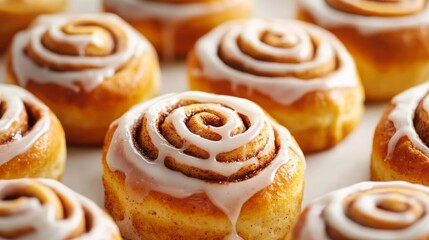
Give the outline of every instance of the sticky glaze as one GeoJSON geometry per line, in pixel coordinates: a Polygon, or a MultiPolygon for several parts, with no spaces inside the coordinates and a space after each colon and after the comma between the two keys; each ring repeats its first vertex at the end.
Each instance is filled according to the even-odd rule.
{"type": "Polygon", "coordinates": [[[0,84],[0,103],[8,105],[6,111],[0,118],[0,134],[4,133],[16,122],[20,120],[20,114],[22,111],[26,111],[25,104],[31,105],[40,110],[41,115],[38,120],[31,129],[22,136],[21,133],[17,134],[13,141],[0,145],[0,165],[1,165],[11,160],[17,156],[25,152],[33,146],[42,135],[47,133],[51,125],[51,122],[48,109],[41,101],[25,90],[19,87],[10,85],[0,84]]]}
{"type": "Polygon", "coordinates": [[[419,13],[407,16],[392,17],[370,16],[366,16],[344,12],[331,7],[325,0],[300,0],[298,3],[298,8],[301,8],[310,13],[312,17],[316,20],[317,24],[328,27],[351,26],[356,28],[361,34],[375,34],[381,32],[398,30],[406,28],[420,28],[429,26],[429,4],[427,3],[419,13]]]}
{"type": "Polygon", "coordinates": [[[356,68],[353,60],[345,48],[336,37],[324,30],[312,25],[292,20],[264,20],[255,19],[246,21],[234,21],[222,25],[200,39],[196,45],[195,52],[202,66],[201,76],[207,76],[214,81],[230,80],[234,91],[238,85],[245,85],[251,90],[256,90],[268,96],[275,101],[285,105],[291,104],[309,92],[320,90],[327,90],[335,88],[343,88],[358,87],[356,68]],[[226,47],[226,53],[239,60],[245,65],[257,69],[274,73],[293,72],[293,71],[302,72],[308,71],[334,58],[338,59],[338,67],[332,72],[324,76],[304,80],[293,76],[281,77],[271,77],[255,75],[237,70],[226,64],[218,55],[219,45],[222,41],[226,47]],[[294,63],[285,63],[261,61],[247,55],[241,51],[236,40],[238,36],[253,44],[258,50],[269,54],[285,56],[300,60],[304,59],[310,55],[311,60],[294,63]],[[293,48],[281,49],[264,44],[259,38],[261,31],[270,31],[281,35],[287,41],[293,41],[297,42],[293,48]],[[312,39],[320,41],[317,47],[313,48],[312,39]],[[299,40],[290,40],[294,38],[299,40]]]}
{"type": "Polygon", "coordinates": [[[335,191],[310,203],[308,207],[306,216],[303,223],[304,227],[299,233],[299,239],[331,239],[326,232],[327,225],[339,232],[343,236],[349,239],[378,239],[382,240],[403,239],[417,239],[422,236],[427,236],[428,232],[427,227],[429,223],[429,216],[427,212],[429,208],[429,189],[421,185],[398,181],[396,182],[365,182],[335,191]],[[344,207],[346,198],[357,193],[362,193],[358,197],[352,200],[357,211],[367,214],[372,217],[381,221],[385,220],[390,221],[404,223],[405,227],[402,229],[379,229],[371,227],[367,227],[354,221],[346,215],[346,211],[344,207]],[[382,202],[390,200],[394,200],[411,206],[410,211],[397,212],[384,210],[376,206],[382,202]],[[413,214],[412,210],[419,210],[419,214],[413,214]]]}
{"type": "MultiPolygon", "coordinates": [[[[421,151],[427,156],[429,156],[429,148],[423,142],[420,138],[414,127],[414,123],[413,121],[416,109],[419,103],[423,98],[429,89],[429,83],[425,83],[418,86],[412,88],[396,96],[392,100],[394,107],[387,118],[391,120],[395,128],[395,132],[389,141],[388,146],[387,159],[391,158],[393,152],[397,143],[402,137],[407,136],[414,146],[421,151]]],[[[425,110],[429,112],[427,96],[423,103],[425,110]]]]}
{"type": "Polygon", "coordinates": [[[57,181],[45,179],[21,179],[17,180],[0,180],[0,208],[6,207],[10,214],[0,216],[0,232],[11,231],[31,227],[34,231],[20,236],[19,239],[45,240],[48,239],[69,239],[70,235],[78,228],[82,221],[87,220],[91,220],[91,227],[84,232],[72,238],[82,240],[107,239],[111,239],[115,236],[119,236],[119,231],[115,224],[104,213],[97,205],[90,200],[76,193],[57,181]],[[56,219],[55,208],[50,202],[49,196],[47,200],[38,199],[34,196],[19,196],[19,192],[14,194],[15,189],[30,188],[37,187],[36,191],[44,191],[43,195],[51,194],[62,201],[66,201],[68,205],[62,207],[68,210],[68,216],[61,219],[56,219]],[[9,195],[21,197],[19,204],[13,204],[3,199],[9,195]]]}
{"type": "Polygon", "coordinates": [[[61,14],[57,15],[48,15],[37,18],[30,29],[18,33],[14,39],[12,46],[12,66],[18,81],[21,86],[26,86],[29,80],[39,83],[53,83],[77,92],[81,91],[80,84],[83,88],[83,90],[89,92],[94,89],[107,78],[112,77],[119,68],[134,56],[141,56],[144,52],[152,49],[147,40],[134,30],[125,22],[115,15],[111,14],[80,14],[74,15],[61,14]],[[104,57],[86,56],[83,55],[84,50],[87,45],[91,44],[98,45],[100,40],[95,33],[83,35],[67,35],[60,29],[66,24],[75,21],[86,21],[93,22],[95,26],[101,27],[101,23],[108,23],[123,30],[126,37],[125,39],[117,39],[117,41],[125,41],[125,47],[118,50],[112,54],[104,57]],[[67,43],[75,46],[80,52],[80,56],[65,55],[51,51],[44,46],[41,41],[42,37],[47,32],[55,41],[67,43]],[[39,65],[26,54],[24,50],[29,44],[36,54],[43,59],[58,64],[76,67],[83,66],[93,66],[92,68],[80,70],[60,71],[55,71],[39,65]]]}
{"type": "MultiPolygon", "coordinates": [[[[236,223],[243,204],[256,193],[272,183],[279,167],[289,162],[289,148],[302,158],[302,152],[294,143],[289,132],[285,129],[266,117],[261,108],[248,100],[227,96],[222,96],[198,92],[186,92],[182,93],[165,95],[136,106],[111,125],[118,125],[108,149],[106,160],[110,170],[124,172],[126,177],[126,185],[131,185],[139,182],[146,181],[144,185],[151,190],[161,192],[177,198],[185,198],[197,193],[205,193],[212,202],[216,206],[227,215],[232,224],[232,232],[225,239],[240,239],[236,231],[236,223]],[[255,176],[243,181],[219,184],[211,183],[195,178],[188,177],[180,172],[175,171],[165,167],[163,158],[170,156],[180,163],[211,171],[228,176],[240,168],[255,161],[255,156],[243,162],[220,163],[216,159],[217,154],[230,151],[246,144],[257,136],[265,123],[269,123],[272,127],[268,133],[270,142],[274,142],[274,130],[278,133],[280,145],[276,156],[269,165],[255,176]],[[226,116],[227,121],[223,126],[210,129],[222,136],[221,141],[213,141],[199,137],[188,130],[183,120],[184,116],[180,107],[167,117],[173,122],[177,132],[188,144],[193,144],[209,152],[210,157],[204,161],[183,153],[183,149],[178,149],[171,145],[161,134],[155,124],[156,119],[171,106],[183,99],[206,103],[219,103],[229,107],[219,107],[216,111],[226,116]],[[147,125],[141,127],[146,127],[154,144],[158,148],[159,152],[157,159],[151,160],[141,154],[134,144],[133,129],[144,113],[147,120],[147,125]],[[237,112],[247,116],[252,124],[245,132],[234,136],[230,134],[237,126],[237,112]]],[[[270,147],[268,143],[259,154],[263,154],[270,147]]]]}

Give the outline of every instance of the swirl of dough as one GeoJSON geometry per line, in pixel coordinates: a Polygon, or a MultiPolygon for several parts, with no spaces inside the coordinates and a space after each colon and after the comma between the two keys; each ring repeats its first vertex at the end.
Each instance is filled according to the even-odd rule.
{"type": "Polygon", "coordinates": [[[4,164],[18,155],[23,153],[33,146],[39,138],[49,130],[51,122],[48,108],[30,93],[18,87],[9,85],[0,85],[0,165],[4,164]]]}
{"type": "Polygon", "coordinates": [[[26,86],[29,80],[41,83],[53,83],[78,92],[82,90],[89,92],[95,88],[104,80],[111,77],[129,61],[135,57],[141,56],[145,52],[151,49],[150,43],[118,17],[112,14],[105,14],[93,15],[89,14],[67,15],[58,15],[42,16],[37,19],[29,30],[19,33],[15,38],[12,48],[12,65],[18,81],[21,86],[26,86]]]}
{"type": "Polygon", "coordinates": [[[429,221],[429,216],[427,212],[429,208],[429,188],[420,185],[403,182],[364,182],[336,191],[313,202],[305,209],[294,230],[293,239],[421,239],[429,237],[429,233],[426,227],[429,221]]]}
{"type": "Polygon", "coordinates": [[[20,179],[16,180],[0,180],[0,237],[7,239],[83,239],[120,239],[119,231],[115,224],[110,219],[97,205],[88,199],[74,192],[57,181],[45,179],[20,179]]]}
{"type": "Polygon", "coordinates": [[[199,193],[205,193],[213,203],[227,215],[233,225],[232,236],[236,235],[235,225],[243,204],[257,192],[271,184],[278,168],[289,161],[290,150],[302,157],[302,152],[295,144],[289,132],[265,115],[262,109],[250,101],[234,97],[217,95],[200,92],[187,92],[162,96],[135,107],[112,125],[116,128],[107,154],[106,161],[110,170],[124,172],[127,184],[135,187],[143,181],[146,188],[178,198],[184,198],[199,193]]]}
{"type": "Polygon", "coordinates": [[[395,31],[418,26],[419,28],[428,26],[429,22],[429,5],[426,0],[379,0],[375,1],[367,0],[302,0],[298,2],[298,8],[303,9],[308,12],[317,24],[329,28],[343,27],[352,26],[357,29],[360,34],[369,36],[381,33],[395,31]]]}
{"type": "Polygon", "coordinates": [[[282,104],[289,105],[307,93],[316,90],[323,90],[335,87],[353,87],[358,85],[354,63],[342,44],[331,34],[314,26],[300,22],[288,20],[268,20],[254,19],[249,21],[232,22],[217,28],[201,39],[196,45],[195,52],[201,62],[203,74],[214,80],[232,79],[234,86],[243,85],[251,89],[256,89],[282,104]]]}

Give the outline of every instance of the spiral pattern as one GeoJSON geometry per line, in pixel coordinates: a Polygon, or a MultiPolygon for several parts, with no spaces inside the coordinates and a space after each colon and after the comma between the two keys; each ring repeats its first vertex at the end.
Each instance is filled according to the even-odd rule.
{"type": "Polygon", "coordinates": [[[0,165],[3,164],[12,159],[16,156],[28,150],[37,140],[37,139],[48,131],[50,127],[50,120],[48,108],[31,94],[23,89],[15,86],[0,84],[0,165]]]}
{"type": "Polygon", "coordinates": [[[116,128],[106,156],[106,161],[111,171],[122,171],[126,176],[126,185],[137,187],[139,183],[144,182],[145,188],[164,193],[177,198],[184,198],[196,193],[206,193],[215,206],[224,211],[231,221],[234,228],[242,206],[254,194],[272,183],[278,168],[289,161],[289,151],[293,151],[301,157],[302,153],[292,139],[289,132],[269,119],[260,107],[246,99],[196,92],[186,92],[184,93],[165,95],[137,106],[111,125],[116,128]]]}
{"type": "Polygon", "coordinates": [[[304,212],[305,218],[300,219],[304,221],[302,229],[295,229],[294,236],[298,239],[424,239],[429,236],[429,232],[426,227],[429,222],[429,216],[427,212],[429,208],[429,188],[420,185],[403,182],[366,182],[357,184],[353,186],[339,190],[317,200],[309,205],[309,207],[304,212]]]}
{"type": "Polygon", "coordinates": [[[12,65],[20,85],[25,86],[29,80],[39,83],[53,83],[70,89],[76,92],[83,90],[89,92],[95,88],[106,79],[111,77],[125,64],[133,58],[140,56],[151,48],[147,41],[118,17],[112,14],[95,14],[67,15],[59,15],[43,16],[38,18],[30,29],[20,33],[15,37],[12,48],[12,65]]]}
{"type": "Polygon", "coordinates": [[[32,239],[36,240],[49,239],[120,239],[119,231],[116,226],[109,218],[96,204],[80,195],[77,194],[60,183],[53,180],[43,179],[20,179],[18,180],[0,180],[0,237],[6,239],[32,239]]]}
{"type": "Polygon", "coordinates": [[[341,43],[331,34],[317,27],[301,22],[290,20],[268,20],[254,19],[252,20],[230,22],[219,27],[201,39],[197,43],[195,52],[201,62],[203,75],[208,76],[213,80],[232,79],[234,85],[244,85],[252,89],[256,89],[282,104],[290,104],[308,92],[321,89],[330,89],[334,87],[357,87],[356,72],[353,61],[341,43]]]}
{"type": "Polygon", "coordinates": [[[339,27],[352,27],[364,36],[369,36],[382,33],[401,31],[405,29],[415,29],[423,26],[427,26],[429,22],[429,5],[427,0],[300,0],[298,3],[298,8],[301,13],[309,16],[319,25],[332,30],[339,27]]]}
{"type": "Polygon", "coordinates": [[[427,0],[325,0],[329,5],[339,10],[350,13],[355,14],[371,16],[385,16],[389,17],[398,16],[402,16],[416,14],[422,11],[427,3],[427,0]]]}
{"type": "MultiPolygon", "coordinates": [[[[195,92],[169,95],[153,100],[146,104],[125,115],[120,123],[138,121],[131,126],[127,126],[125,130],[131,132],[133,139],[127,139],[133,142],[131,147],[137,149],[144,160],[133,160],[133,163],[143,171],[145,162],[149,164],[156,163],[162,165],[175,172],[180,172],[187,176],[201,180],[218,182],[222,181],[235,182],[244,180],[266,167],[277,158],[281,158],[279,151],[284,148],[286,140],[281,137],[277,126],[267,118],[260,108],[253,103],[242,99],[195,92]],[[136,116],[143,116],[136,121],[136,116]]],[[[110,163],[114,166],[114,157],[110,163]]]]}

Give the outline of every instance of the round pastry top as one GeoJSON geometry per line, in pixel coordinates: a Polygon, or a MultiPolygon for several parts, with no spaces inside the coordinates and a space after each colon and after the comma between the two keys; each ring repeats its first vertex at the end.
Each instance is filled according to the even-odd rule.
{"type": "Polygon", "coordinates": [[[62,184],[56,181],[47,179],[19,179],[15,180],[0,180],[0,224],[0,238],[5,239],[30,239],[35,240],[58,239],[111,239],[116,236],[119,236],[119,231],[117,227],[109,217],[94,203],[90,200],[74,192],[62,184]]]}
{"type": "Polygon", "coordinates": [[[43,103],[26,90],[16,86],[0,84],[0,165],[4,164],[18,155],[23,153],[33,146],[36,142],[43,134],[47,133],[51,125],[49,110],[43,103]]]}
{"type": "Polygon", "coordinates": [[[429,4],[427,0],[300,0],[297,4],[306,11],[308,11],[318,24],[326,27],[349,26],[355,27],[363,34],[372,34],[384,31],[391,31],[406,28],[420,28],[423,26],[428,27],[429,23],[429,4]]]}
{"type": "Polygon", "coordinates": [[[343,45],[335,36],[319,27],[295,20],[277,20],[251,19],[228,22],[218,27],[200,39],[195,45],[195,53],[202,66],[201,72],[196,72],[192,74],[206,76],[215,81],[228,79],[232,82],[233,88],[239,85],[247,86],[250,90],[260,91],[279,103],[286,105],[291,104],[306,94],[316,90],[329,90],[335,88],[344,88],[357,87],[359,82],[354,61],[343,45]]]}
{"type": "Polygon", "coordinates": [[[106,158],[110,170],[125,172],[127,186],[142,182],[145,190],[161,192],[177,198],[184,198],[199,193],[205,193],[212,202],[229,217],[233,225],[231,236],[236,236],[235,227],[242,205],[256,193],[272,183],[278,168],[290,161],[292,152],[303,160],[301,151],[285,128],[275,123],[254,103],[244,99],[198,92],[186,92],[165,95],[136,106],[111,125],[117,127],[113,135],[106,158]]]}
{"type": "Polygon", "coordinates": [[[378,239],[382,240],[403,239],[421,239],[429,234],[427,227],[429,223],[429,216],[427,212],[429,208],[429,188],[421,185],[398,181],[396,182],[363,182],[328,194],[310,203],[304,211],[304,217],[298,221],[304,221],[301,229],[298,234],[298,239],[378,239]]]}
{"type": "Polygon", "coordinates": [[[146,0],[102,0],[105,6],[110,9],[114,9],[120,15],[127,19],[139,20],[140,19],[156,19],[164,22],[175,23],[194,18],[194,17],[224,11],[224,10],[247,2],[250,4],[251,0],[214,0],[210,1],[198,0],[162,0],[158,1],[146,0]]]}
{"type": "Polygon", "coordinates": [[[414,147],[423,152],[427,156],[429,156],[429,149],[427,145],[423,142],[416,130],[414,123],[414,119],[417,107],[422,100],[423,102],[423,110],[429,113],[429,98],[427,94],[429,90],[429,83],[425,83],[412,88],[411,88],[396,96],[392,100],[393,108],[389,114],[388,119],[392,121],[394,125],[395,129],[395,133],[389,141],[388,146],[387,159],[391,158],[393,152],[398,142],[402,137],[407,136],[409,140],[413,143],[414,147]]]}
{"type": "Polygon", "coordinates": [[[112,77],[120,68],[134,57],[140,56],[147,51],[154,51],[145,38],[134,30],[123,20],[113,14],[69,14],[45,15],[37,18],[29,29],[21,32],[16,35],[12,44],[12,67],[20,85],[26,86],[29,80],[40,83],[53,83],[77,92],[82,91],[90,92],[106,79],[112,77]]]}

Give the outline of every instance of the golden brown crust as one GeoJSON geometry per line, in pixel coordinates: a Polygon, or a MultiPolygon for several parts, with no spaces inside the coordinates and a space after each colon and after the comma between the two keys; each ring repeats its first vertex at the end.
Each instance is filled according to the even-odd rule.
{"type": "MultiPolygon", "coordinates": [[[[224,213],[211,203],[205,194],[198,194],[182,199],[175,198],[165,194],[152,191],[148,193],[140,188],[130,188],[125,186],[125,176],[122,172],[110,170],[106,162],[106,156],[115,128],[111,128],[106,136],[103,152],[103,181],[105,189],[105,206],[117,222],[121,222],[124,218],[124,213],[131,212],[132,223],[136,234],[142,239],[223,239],[231,230],[231,223],[224,213]],[[144,201],[139,200],[145,195],[144,201]]],[[[304,164],[294,152],[290,151],[291,161],[279,169],[272,185],[260,191],[244,204],[237,224],[238,234],[245,239],[282,239],[286,237],[293,224],[293,220],[299,215],[303,188],[304,164]]],[[[132,226],[128,226],[127,232],[121,232],[126,238],[132,226]]]]}
{"type": "Polygon", "coordinates": [[[295,217],[299,214],[303,191],[305,163],[301,152],[287,130],[277,124],[257,106],[247,100],[198,92],[188,92],[175,95],[162,96],[154,101],[159,104],[152,108],[152,102],[139,105],[114,123],[109,129],[105,139],[102,155],[103,163],[103,181],[105,189],[105,206],[118,224],[124,237],[128,239],[223,239],[230,234],[235,235],[234,229],[244,239],[284,239],[289,233],[295,217]],[[233,140],[239,142],[231,151],[217,144],[227,143],[230,135],[239,136],[233,140]],[[174,192],[179,188],[185,193],[183,198],[177,197],[174,192]],[[187,133],[198,135],[197,142],[193,142],[187,133]],[[213,149],[204,144],[207,139],[214,143],[213,149]],[[239,104],[249,104],[248,108],[236,109],[239,104]],[[231,191],[241,191],[240,196],[231,195],[231,191]],[[161,134],[163,141],[159,142],[155,132],[161,134]],[[208,157],[200,156],[201,151],[209,152],[208,157]],[[234,214],[236,210],[239,216],[235,226],[234,214]],[[168,159],[176,160],[184,165],[178,166],[177,162],[170,163],[168,159]],[[183,121],[185,130],[178,126],[183,121]],[[227,127],[229,131],[222,131],[222,127],[227,127]],[[215,164],[221,164],[214,168],[209,168],[215,164]],[[228,198],[235,198],[234,203],[228,198]],[[156,167],[149,171],[150,166],[156,167]],[[220,134],[219,138],[213,132],[220,134]],[[194,148],[199,144],[200,149],[194,148]],[[244,162],[239,165],[234,163],[244,162]],[[208,100],[215,98],[220,100],[208,100]]]}
{"type": "Polygon", "coordinates": [[[14,34],[19,31],[27,27],[38,15],[42,14],[46,14],[64,11],[69,0],[34,1],[28,2],[30,1],[17,0],[15,1],[11,0],[6,1],[2,1],[0,4],[0,18],[2,22],[0,25],[0,52],[3,52],[8,46],[11,41],[14,34]]]}
{"type": "Polygon", "coordinates": [[[378,124],[375,131],[373,141],[373,149],[371,159],[371,179],[379,181],[402,180],[425,185],[429,185],[429,176],[427,173],[429,170],[429,157],[415,147],[407,136],[402,137],[397,143],[389,157],[387,157],[388,151],[388,145],[396,130],[391,120],[389,120],[389,115],[395,105],[389,104],[378,124]]]}
{"type": "Polygon", "coordinates": [[[36,177],[51,178],[60,180],[64,170],[66,158],[66,147],[64,131],[60,123],[53,113],[49,110],[50,127],[48,132],[39,137],[35,143],[28,150],[8,161],[0,166],[0,179],[9,179],[31,177],[36,177]]]}
{"type": "MultiPolygon", "coordinates": [[[[354,58],[364,87],[367,100],[387,100],[406,89],[428,80],[429,78],[429,68],[428,64],[429,58],[427,38],[429,39],[429,27],[418,26],[411,28],[366,34],[359,32],[357,28],[351,25],[334,27],[322,26],[333,33],[342,41],[354,58]]],[[[301,20],[320,25],[312,15],[305,9],[298,7],[297,17],[301,20]]]]}
{"type": "Polygon", "coordinates": [[[271,99],[271,97],[255,89],[249,91],[246,86],[240,85],[233,87],[233,83],[229,79],[221,80],[217,79],[215,80],[203,75],[193,73],[202,71],[202,67],[194,51],[191,51],[188,57],[188,76],[190,89],[194,89],[219,94],[231,95],[250,99],[255,102],[263,108],[281,124],[290,130],[303,151],[307,153],[320,151],[335,146],[355,128],[359,121],[363,111],[363,91],[360,85],[356,88],[313,91],[306,94],[292,104],[288,105],[284,105],[271,99]],[[338,99],[344,99],[344,101],[337,101],[331,97],[332,95],[338,96],[338,99]]]}
{"type": "MultiPolygon", "coordinates": [[[[187,20],[176,22],[174,26],[170,23],[166,23],[157,19],[134,20],[125,16],[120,16],[123,18],[146,37],[153,45],[161,58],[184,58],[192,48],[195,42],[202,36],[220,24],[233,19],[240,19],[249,17],[251,12],[251,7],[249,1],[242,1],[244,2],[235,6],[226,8],[222,11],[197,16],[187,20]],[[170,54],[166,47],[171,47],[173,50],[173,56],[167,56],[170,54]],[[168,45],[166,41],[171,40],[172,38],[172,46],[165,46],[168,45]]],[[[104,4],[103,7],[105,11],[114,13],[120,15],[118,11],[104,4]]],[[[202,3],[216,2],[218,0],[206,0],[197,2],[202,3]]],[[[174,1],[177,4],[188,3],[192,1],[174,1]]]]}
{"type": "Polygon", "coordinates": [[[2,195],[0,199],[0,218],[2,222],[6,222],[6,228],[3,224],[0,230],[0,237],[3,239],[18,239],[22,238],[33,239],[43,239],[47,238],[56,239],[96,239],[117,240],[122,239],[120,235],[117,227],[109,216],[94,203],[90,200],[74,192],[57,181],[43,178],[22,178],[24,179],[0,180],[0,188],[2,191],[2,195]]]}
{"type": "MultiPolygon", "coordinates": [[[[112,77],[103,81],[97,88],[90,92],[84,92],[76,93],[69,89],[53,84],[41,84],[30,81],[26,88],[47,104],[57,115],[64,127],[68,143],[72,144],[95,145],[101,145],[103,139],[109,125],[112,121],[120,116],[132,106],[156,95],[158,86],[158,70],[159,66],[155,52],[145,54],[141,57],[133,59],[123,68],[112,77]]],[[[8,74],[7,78],[10,83],[18,84],[11,65],[11,60],[9,56],[7,63],[8,74]]]]}
{"type": "MultiPolygon", "coordinates": [[[[75,91],[60,85],[49,83],[39,83],[30,79],[25,88],[34,94],[49,106],[58,117],[64,127],[66,134],[67,142],[71,144],[88,145],[101,145],[108,127],[111,122],[120,116],[132,106],[156,95],[159,87],[159,65],[156,53],[151,49],[138,56],[134,56],[118,69],[112,77],[104,79],[96,88],[91,91],[75,91]]],[[[7,82],[19,85],[16,73],[14,71],[12,55],[11,52],[7,59],[7,82]]],[[[103,53],[104,49],[93,49],[90,44],[86,49],[85,54],[94,55],[99,55],[110,54],[111,52],[103,53]]],[[[51,47],[60,52],[65,51],[62,44],[58,46],[51,42],[51,47]]],[[[61,70],[67,69],[71,66],[52,66],[53,63],[45,63],[51,67],[58,68],[61,70]]],[[[49,61],[47,60],[37,60],[37,56],[32,58],[36,61],[49,61]]],[[[123,34],[118,28],[117,35],[123,34]]],[[[111,31],[115,31],[115,26],[111,26],[111,31]]],[[[119,44],[117,39],[111,44],[119,44]]]]}

